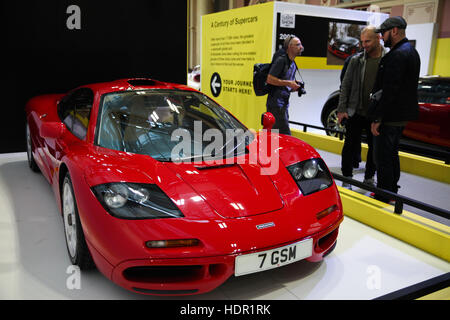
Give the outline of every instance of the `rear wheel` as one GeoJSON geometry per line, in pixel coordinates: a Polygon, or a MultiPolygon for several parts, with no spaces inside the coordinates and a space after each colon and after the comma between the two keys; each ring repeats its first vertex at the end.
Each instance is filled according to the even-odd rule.
{"type": "Polygon", "coordinates": [[[32,141],[29,126],[28,122],[26,125],[26,138],[27,150],[27,154],[28,164],[30,168],[33,172],[39,172],[40,170],[37,164],[34,159],[34,157],[32,151],[32,141]]]}
{"type": "MultiPolygon", "coordinates": [[[[325,122],[324,124],[325,128],[335,130],[341,131],[345,134],[345,126],[343,126],[338,122],[337,111],[337,106],[330,106],[325,112],[324,116],[325,122]]],[[[339,133],[328,131],[326,131],[327,135],[337,137],[339,137],[339,133]]]]}
{"type": "Polygon", "coordinates": [[[91,269],[95,266],[86,243],[80,220],[76,202],[70,177],[71,176],[67,173],[64,179],[62,190],[62,203],[64,226],[65,235],[68,252],[72,264],[80,266],[80,270],[91,269]]]}

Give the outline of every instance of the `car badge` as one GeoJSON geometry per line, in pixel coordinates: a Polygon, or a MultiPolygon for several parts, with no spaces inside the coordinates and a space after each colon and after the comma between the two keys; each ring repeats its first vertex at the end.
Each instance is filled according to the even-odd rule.
{"type": "Polygon", "coordinates": [[[272,227],[276,226],[275,225],[275,223],[273,222],[268,222],[270,223],[266,223],[258,225],[255,227],[259,230],[264,229],[272,227]]]}

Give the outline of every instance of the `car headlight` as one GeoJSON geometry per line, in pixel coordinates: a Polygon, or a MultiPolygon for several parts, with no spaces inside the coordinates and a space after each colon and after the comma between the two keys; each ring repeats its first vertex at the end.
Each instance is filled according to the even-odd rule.
{"type": "Polygon", "coordinates": [[[182,213],[167,195],[157,186],[153,184],[119,183],[109,183],[96,186],[92,188],[94,194],[108,213],[115,217],[123,219],[147,219],[174,218],[185,217],[182,213]]]}
{"type": "Polygon", "coordinates": [[[318,158],[304,161],[288,166],[287,168],[294,180],[297,184],[304,195],[308,195],[313,193],[319,191],[323,190],[331,186],[333,182],[331,175],[322,159],[318,158]]]}

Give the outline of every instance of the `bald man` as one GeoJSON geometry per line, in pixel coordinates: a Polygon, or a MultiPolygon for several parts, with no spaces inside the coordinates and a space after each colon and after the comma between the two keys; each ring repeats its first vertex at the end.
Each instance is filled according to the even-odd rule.
{"type": "Polygon", "coordinates": [[[278,129],[280,134],[292,135],[289,126],[289,114],[288,110],[289,106],[289,100],[291,92],[296,91],[300,88],[299,84],[295,81],[295,73],[297,69],[295,62],[295,58],[303,52],[304,48],[299,38],[294,36],[290,36],[285,39],[283,48],[276,52],[272,60],[272,64],[266,82],[273,86],[271,91],[269,92],[266,105],[267,111],[272,113],[276,120],[273,129],[278,129]]]}
{"type": "MultiPolygon", "coordinates": [[[[386,52],[380,41],[380,37],[374,26],[368,26],[363,29],[361,33],[361,40],[364,51],[353,56],[349,63],[341,86],[341,90],[338,107],[338,120],[340,124],[346,118],[346,135],[344,145],[342,151],[341,168],[343,176],[349,177],[353,177],[353,160],[356,153],[360,152],[362,130],[366,130],[367,136],[368,150],[366,166],[365,170],[364,183],[374,185],[375,165],[373,159],[373,153],[371,127],[371,123],[368,118],[369,97],[375,81],[379,63],[386,52]]],[[[351,190],[351,185],[343,182],[343,186],[351,190]]]]}

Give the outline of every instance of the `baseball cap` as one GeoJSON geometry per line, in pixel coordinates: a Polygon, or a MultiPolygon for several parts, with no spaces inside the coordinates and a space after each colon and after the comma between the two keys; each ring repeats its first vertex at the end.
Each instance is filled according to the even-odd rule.
{"type": "Polygon", "coordinates": [[[381,33],[381,32],[389,30],[395,27],[397,27],[401,29],[406,29],[407,25],[407,24],[403,17],[399,16],[394,16],[396,17],[391,17],[385,20],[375,31],[377,33],[381,33]]]}

